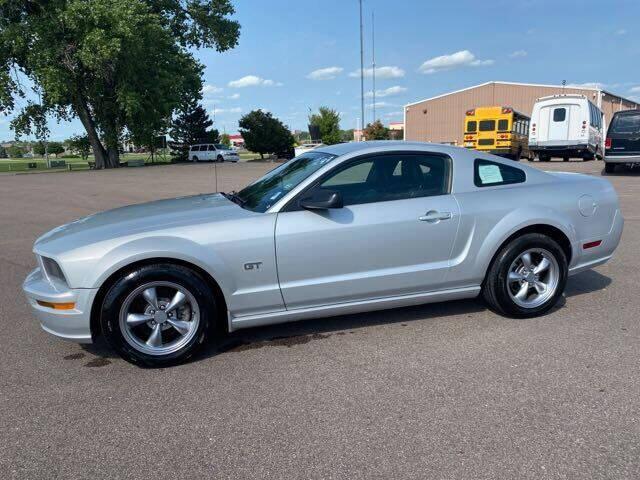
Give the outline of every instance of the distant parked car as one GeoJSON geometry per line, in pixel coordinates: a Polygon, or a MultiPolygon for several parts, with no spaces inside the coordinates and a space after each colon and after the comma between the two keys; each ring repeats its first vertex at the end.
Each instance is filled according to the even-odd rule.
{"type": "Polygon", "coordinates": [[[34,248],[39,267],[28,276],[23,286],[35,315],[49,334],[87,344],[101,334],[126,359],[141,365],[162,366],[187,359],[219,332],[305,319],[482,296],[492,309],[509,317],[534,317],[549,311],[563,294],[568,276],[608,262],[619,243],[624,224],[615,189],[606,179],[589,175],[548,172],[480,152],[436,144],[385,141],[348,143],[318,148],[281,165],[238,192],[181,197],[97,213],[50,231],[36,241],[34,248]]]}
{"type": "Polygon", "coordinates": [[[537,155],[541,161],[549,161],[551,157],[560,157],[566,161],[572,158],[594,159],[603,155],[603,114],[600,109],[583,95],[571,94],[562,94],[543,97],[538,99],[534,105],[531,120],[531,127],[529,133],[529,150],[537,155]]]}
{"type": "Polygon", "coordinates": [[[189,159],[194,162],[203,161],[214,161],[221,162],[226,161],[235,162],[239,162],[239,154],[234,150],[223,144],[198,144],[191,146],[189,153],[189,159]]]}
{"type": "Polygon", "coordinates": [[[605,144],[605,173],[613,173],[617,164],[640,164],[640,110],[629,110],[615,113],[613,117],[607,133],[605,144]]]}

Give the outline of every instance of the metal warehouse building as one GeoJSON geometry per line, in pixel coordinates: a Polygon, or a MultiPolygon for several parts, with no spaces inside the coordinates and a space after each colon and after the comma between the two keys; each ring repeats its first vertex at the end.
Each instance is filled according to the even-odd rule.
{"type": "Polygon", "coordinates": [[[615,111],[639,108],[637,103],[597,87],[557,86],[506,82],[493,81],[444,94],[406,105],[404,110],[405,120],[405,140],[424,141],[462,145],[465,114],[467,110],[485,106],[508,106],[530,117],[536,98],[557,94],[583,94],[601,108],[605,116],[605,128],[615,111]]]}

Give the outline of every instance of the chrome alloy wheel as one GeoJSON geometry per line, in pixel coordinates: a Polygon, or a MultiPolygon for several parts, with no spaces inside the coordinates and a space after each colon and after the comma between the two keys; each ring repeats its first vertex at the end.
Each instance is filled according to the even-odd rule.
{"type": "Polygon", "coordinates": [[[553,296],[557,290],[560,278],[560,270],[557,260],[549,251],[541,248],[533,248],[525,251],[514,260],[509,268],[507,282],[507,289],[512,300],[519,306],[525,308],[535,308],[543,304],[553,296]]]}
{"type": "Polygon", "coordinates": [[[151,282],[143,285],[135,289],[124,301],[120,311],[119,319],[120,329],[126,342],[136,350],[146,354],[155,356],[171,354],[179,350],[192,340],[197,331],[200,320],[200,311],[197,302],[192,294],[183,287],[171,282],[151,282]]]}

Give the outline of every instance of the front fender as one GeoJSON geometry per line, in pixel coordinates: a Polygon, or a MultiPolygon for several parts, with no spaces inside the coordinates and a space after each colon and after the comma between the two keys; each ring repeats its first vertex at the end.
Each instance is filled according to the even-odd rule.
{"type": "Polygon", "coordinates": [[[237,288],[228,266],[214,250],[184,238],[168,236],[154,236],[144,238],[130,240],[116,246],[105,253],[92,268],[86,270],[83,277],[79,280],[83,288],[99,288],[113,274],[124,267],[136,262],[157,258],[168,258],[183,261],[195,265],[208,273],[218,284],[226,297],[237,288]]]}

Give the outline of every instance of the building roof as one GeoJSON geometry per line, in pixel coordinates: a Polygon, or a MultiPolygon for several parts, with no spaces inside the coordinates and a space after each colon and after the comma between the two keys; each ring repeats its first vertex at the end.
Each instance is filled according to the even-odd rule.
{"type": "MultiPolygon", "coordinates": [[[[499,81],[489,81],[484,83],[475,85],[454,91],[449,92],[414,102],[405,105],[405,108],[410,106],[419,104],[450,95],[493,84],[509,85],[516,86],[530,87],[563,88],[563,85],[554,85],[542,84],[526,83],[499,81]]],[[[639,103],[621,96],[606,90],[600,87],[591,85],[581,85],[569,84],[564,86],[566,87],[576,89],[600,92],[602,92],[608,95],[636,104],[639,103]]]]}

